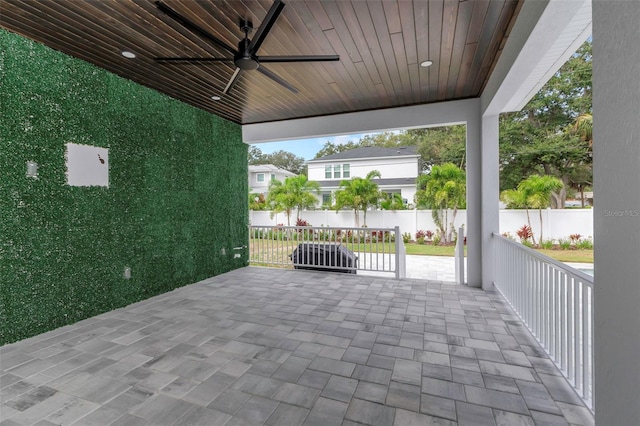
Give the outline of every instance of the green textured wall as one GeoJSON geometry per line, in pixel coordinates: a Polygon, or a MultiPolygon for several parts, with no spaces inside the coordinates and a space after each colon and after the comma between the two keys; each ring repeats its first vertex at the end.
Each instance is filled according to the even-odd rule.
{"type": "Polygon", "coordinates": [[[246,265],[246,254],[235,260],[231,249],[247,242],[247,146],[242,142],[240,126],[172,99],[89,64],[0,29],[0,346],[246,265]],[[109,148],[110,187],[71,187],[66,185],[65,144],[70,142],[109,148]],[[26,178],[26,161],[39,163],[39,179],[26,178]],[[124,266],[132,267],[132,279],[123,279],[124,266]]]}

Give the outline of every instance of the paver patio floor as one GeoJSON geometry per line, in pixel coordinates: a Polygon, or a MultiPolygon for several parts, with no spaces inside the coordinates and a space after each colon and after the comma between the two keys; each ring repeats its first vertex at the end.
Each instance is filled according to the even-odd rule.
{"type": "Polygon", "coordinates": [[[499,295],[463,286],[408,279],[399,281],[379,277],[247,267],[194,284],[0,349],[0,425],[322,425],[542,425],[593,424],[593,417],[499,295]]]}

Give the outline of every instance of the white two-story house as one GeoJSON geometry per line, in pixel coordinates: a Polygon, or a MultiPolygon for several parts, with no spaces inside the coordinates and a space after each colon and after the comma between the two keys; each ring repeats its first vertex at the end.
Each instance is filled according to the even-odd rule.
{"type": "Polygon", "coordinates": [[[307,161],[309,180],[317,181],[321,187],[320,194],[322,205],[332,205],[332,195],[339,187],[341,181],[357,177],[365,178],[373,170],[378,170],[382,178],[374,178],[380,190],[386,193],[399,193],[406,203],[413,203],[416,190],[416,181],[419,171],[418,161],[419,157],[414,147],[406,147],[389,148],[375,147],[363,147],[330,155],[317,159],[307,161]]]}
{"type": "Polygon", "coordinates": [[[249,191],[252,193],[262,193],[266,195],[270,182],[274,180],[278,180],[283,182],[288,177],[296,176],[296,174],[283,169],[281,169],[271,164],[266,164],[262,165],[248,165],[248,179],[249,191]]]}

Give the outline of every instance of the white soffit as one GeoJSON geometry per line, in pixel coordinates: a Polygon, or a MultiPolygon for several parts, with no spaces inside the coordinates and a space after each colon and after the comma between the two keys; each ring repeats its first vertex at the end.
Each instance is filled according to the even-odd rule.
{"type": "Polygon", "coordinates": [[[591,10],[591,0],[550,0],[544,8],[544,2],[525,2],[483,95],[482,107],[485,115],[496,115],[503,112],[517,111],[523,108],[527,103],[584,42],[591,34],[592,15],[591,10]],[[536,20],[536,15],[540,15],[534,27],[530,28],[532,18],[536,20]]]}

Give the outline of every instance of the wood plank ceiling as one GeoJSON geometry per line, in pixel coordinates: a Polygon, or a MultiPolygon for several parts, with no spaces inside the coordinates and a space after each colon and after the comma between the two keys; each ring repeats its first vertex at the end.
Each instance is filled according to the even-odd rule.
{"type": "MultiPolygon", "coordinates": [[[[256,71],[245,71],[235,87],[219,101],[211,100],[212,95],[220,95],[235,69],[232,63],[160,64],[154,58],[167,56],[220,57],[229,56],[228,52],[185,28],[160,10],[152,0],[0,0],[0,26],[190,104],[240,124],[246,124],[445,101],[479,96],[503,47],[522,0],[397,0],[285,0],[286,6],[259,50],[259,55],[340,55],[339,62],[260,64],[300,90],[294,93],[256,71]],[[136,53],[135,59],[126,59],[120,53],[125,50],[136,53]],[[419,65],[424,60],[434,61],[432,67],[424,68],[419,65]]],[[[271,6],[273,0],[164,0],[165,4],[234,48],[243,36],[238,24],[241,17],[251,19],[257,29],[271,6]]]]}

